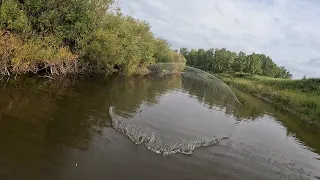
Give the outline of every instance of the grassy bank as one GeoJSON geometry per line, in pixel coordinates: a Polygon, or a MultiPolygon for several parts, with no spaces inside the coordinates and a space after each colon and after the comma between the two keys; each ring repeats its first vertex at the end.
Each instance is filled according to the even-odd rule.
{"type": "Polygon", "coordinates": [[[220,74],[218,75],[223,81],[232,86],[234,86],[261,97],[289,110],[305,119],[313,121],[320,121],[320,79],[304,79],[300,80],[282,79],[264,77],[260,76],[256,76],[245,74],[233,73],[235,74],[220,74]]]}

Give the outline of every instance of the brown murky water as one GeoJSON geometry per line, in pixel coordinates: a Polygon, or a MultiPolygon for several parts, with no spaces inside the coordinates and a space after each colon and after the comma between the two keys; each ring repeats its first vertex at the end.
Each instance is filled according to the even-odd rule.
{"type": "Polygon", "coordinates": [[[52,179],[67,180],[74,179],[78,180],[85,179],[135,179],[139,180],[174,179],[253,179],[320,179],[320,133],[319,129],[249,94],[236,90],[234,91],[243,106],[234,108],[221,96],[211,89],[206,87],[199,81],[193,80],[176,75],[160,77],[134,77],[130,78],[120,77],[75,79],[48,81],[41,79],[31,79],[1,80],[0,88],[0,180],[33,180],[52,179]],[[112,121],[109,116],[110,105],[116,107],[128,121],[144,121],[151,126],[159,128],[166,134],[177,132],[187,137],[213,134],[219,137],[230,136],[212,145],[195,149],[192,155],[176,154],[165,156],[157,154],[149,150],[143,145],[136,145],[126,136],[112,128],[112,121]]]}

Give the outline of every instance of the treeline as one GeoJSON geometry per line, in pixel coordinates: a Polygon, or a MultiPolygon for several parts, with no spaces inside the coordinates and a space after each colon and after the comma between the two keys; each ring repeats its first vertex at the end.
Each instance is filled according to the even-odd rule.
{"type": "Polygon", "coordinates": [[[257,53],[248,54],[241,52],[238,53],[227,50],[225,48],[221,49],[212,49],[206,50],[202,49],[194,50],[196,49],[189,50],[186,48],[181,48],[180,52],[187,60],[187,65],[199,68],[204,70],[211,71],[215,73],[236,72],[255,74],[269,77],[280,78],[292,78],[292,74],[282,66],[280,67],[274,63],[272,59],[264,54],[255,54],[257,53]]]}
{"type": "Polygon", "coordinates": [[[133,73],[142,69],[151,64],[158,62],[168,62],[185,61],[184,57],[171,49],[170,45],[167,41],[155,37],[151,31],[149,25],[145,22],[122,14],[112,0],[4,0],[0,1],[0,74],[5,75],[33,73],[46,73],[52,75],[58,75],[72,73],[111,72],[118,70],[128,73],[133,73]]]}

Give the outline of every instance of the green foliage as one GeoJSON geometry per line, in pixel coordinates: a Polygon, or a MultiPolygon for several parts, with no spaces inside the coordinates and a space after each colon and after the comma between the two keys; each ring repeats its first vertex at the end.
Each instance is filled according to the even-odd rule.
{"type": "Polygon", "coordinates": [[[171,47],[169,42],[163,39],[156,39],[156,42],[155,47],[156,45],[155,53],[155,57],[157,61],[158,62],[162,63],[167,62],[186,62],[186,60],[182,54],[171,50],[171,47]]]}
{"type": "MultiPolygon", "coordinates": [[[[0,21],[0,31],[2,32],[0,39],[3,43],[7,43],[5,33],[6,31],[20,41],[19,46],[13,47],[14,51],[12,57],[11,55],[6,58],[6,68],[2,68],[1,74],[22,73],[32,72],[37,74],[40,70],[44,69],[51,74],[63,74],[85,70],[80,72],[111,72],[118,70],[128,73],[133,73],[146,69],[146,66],[159,62],[185,62],[184,57],[171,49],[170,45],[167,41],[155,38],[147,23],[128,16],[122,15],[118,9],[116,9],[112,0],[68,0],[64,1],[56,0],[6,0],[1,4],[0,21]]],[[[3,52],[11,48],[2,48],[3,52]]],[[[2,54],[9,54],[7,51],[2,54]]],[[[5,47],[9,47],[8,43],[5,47]]]]}
{"type": "Polygon", "coordinates": [[[246,53],[242,52],[239,52],[234,62],[233,67],[232,67],[234,71],[239,72],[244,72],[244,71],[247,66],[247,57],[246,53]]]}
{"type": "Polygon", "coordinates": [[[159,62],[168,62],[172,60],[173,58],[173,54],[171,50],[170,52],[169,46],[170,48],[170,44],[165,40],[161,39],[157,39],[156,42],[157,49],[155,53],[155,56],[159,62]]]}
{"type": "Polygon", "coordinates": [[[225,49],[208,49],[210,50],[199,49],[197,50],[193,49],[189,51],[187,48],[181,48],[180,52],[187,60],[187,65],[199,68],[204,70],[209,71],[216,73],[233,72],[247,73],[277,78],[293,78],[289,71],[286,70],[285,67],[279,67],[273,62],[271,58],[263,54],[259,54],[253,53],[248,55],[243,52],[236,53],[225,49]]]}
{"type": "Polygon", "coordinates": [[[130,17],[124,17],[116,15],[109,15],[108,20],[104,22],[103,26],[95,31],[91,34],[87,44],[86,51],[84,55],[86,59],[90,59],[91,66],[96,67],[111,69],[116,65],[121,69],[125,71],[133,71],[140,65],[145,64],[149,64],[155,62],[154,55],[155,49],[153,36],[148,25],[144,22],[139,21],[134,19],[130,17]]]}
{"type": "Polygon", "coordinates": [[[29,30],[28,21],[28,19],[24,12],[20,9],[19,5],[16,1],[12,0],[4,0],[0,8],[0,28],[2,29],[6,29],[15,32],[21,32],[29,30]]]}
{"type": "Polygon", "coordinates": [[[53,35],[58,39],[64,43],[69,45],[73,49],[77,49],[82,47],[85,43],[84,39],[100,24],[111,3],[110,0],[69,0],[65,1],[53,0],[26,0],[21,3],[27,15],[32,28],[37,34],[42,36],[53,35]]]}
{"type": "Polygon", "coordinates": [[[252,74],[261,74],[262,72],[261,66],[262,64],[262,57],[260,57],[264,55],[259,55],[254,53],[248,56],[248,60],[250,63],[249,62],[248,72],[252,74]]]}

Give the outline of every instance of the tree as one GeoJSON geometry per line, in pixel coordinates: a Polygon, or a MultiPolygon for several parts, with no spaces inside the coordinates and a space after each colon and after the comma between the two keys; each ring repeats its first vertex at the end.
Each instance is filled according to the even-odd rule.
{"type": "Polygon", "coordinates": [[[265,76],[271,77],[275,77],[276,76],[276,72],[277,66],[272,60],[270,57],[267,57],[263,59],[262,67],[263,73],[261,73],[265,76]]]}
{"type": "Polygon", "coordinates": [[[262,70],[261,68],[262,62],[261,58],[258,54],[252,53],[252,54],[248,56],[249,60],[250,63],[248,69],[249,67],[249,71],[248,72],[252,74],[261,74],[262,70]]]}
{"type": "Polygon", "coordinates": [[[186,48],[180,48],[180,54],[181,54],[185,57],[187,57],[189,53],[189,50],[186,48]]]}
{"type": "Polygon", "coordinates": [[[237,72],[244,72],[247,62],[247,57],[246,53],[245,53],[241,51],[242,52],[239,52],[234,62],[233,66],[233,70],[237,72]]]}
{"type": "Polygon", "coordinates": [[[230,51],[224,48],[222,49],[208,49],[210,50],[199,49],[197,50],[193,49],[190,51],[186,48],[180,48],[180,53],[186,58],[188,66],[193,66],[205,70],[211,71],[215,73],[222,73],[231,71],[244,73],[248,73],[272,77],[288,78],[292,78],[292,74],[283,67],[278,67],[269,56],[267,56],[264,54],[258,54],[254,53],[247,55],[242,51],[238,53],[230,51]]]}

